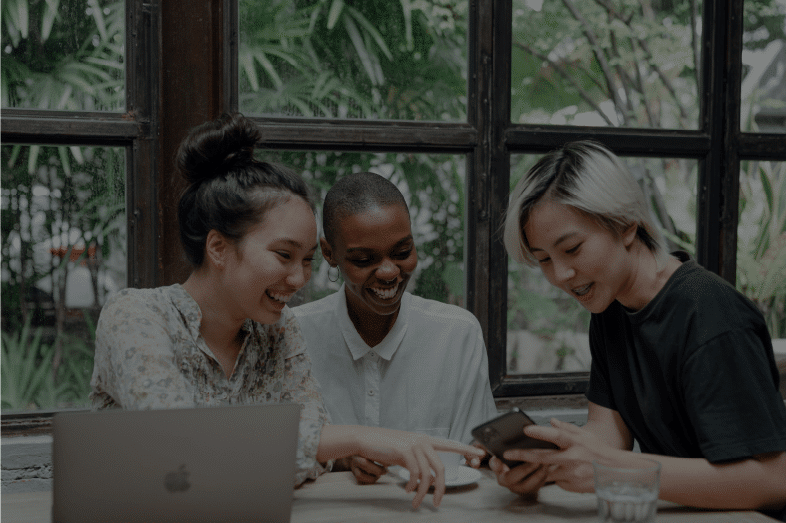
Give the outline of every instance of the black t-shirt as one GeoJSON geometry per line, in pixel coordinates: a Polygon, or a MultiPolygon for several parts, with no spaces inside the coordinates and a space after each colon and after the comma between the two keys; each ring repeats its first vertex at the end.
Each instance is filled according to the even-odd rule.
{"type": "Polygon", "coordinates": [[[743,459],[762,453],[786,450],[786,407],[778,390],[779,378],[765,321],[756,306],[721,278],[701,267],[684,253],[674,253],[684,262],[652,301],[639,311],[631,312],[616,301],[603,312],[592,316],[590,331],[592,362],[587,398],[594,403],[618,411],[644,452],[686,458],[704,458],[713,463],[743,459]]]}

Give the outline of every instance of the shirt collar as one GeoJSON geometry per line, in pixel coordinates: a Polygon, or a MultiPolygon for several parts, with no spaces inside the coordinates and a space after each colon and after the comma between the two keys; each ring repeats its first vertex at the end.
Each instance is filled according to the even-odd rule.
{"type": "Polygon", "coordinates": [[[341,331],[352,356],[355,361],[362,358],[369,352],[373,352],[385,360],[390,361],[401,343],[407,330],[411,296],[407,291],[403,293],[400,310],[393,327],[381,343],[374,347],[369,347],[356,330],[348,314],[345,285],[342,285],[337,294],[337,304],[336,311],[341,331]]]}

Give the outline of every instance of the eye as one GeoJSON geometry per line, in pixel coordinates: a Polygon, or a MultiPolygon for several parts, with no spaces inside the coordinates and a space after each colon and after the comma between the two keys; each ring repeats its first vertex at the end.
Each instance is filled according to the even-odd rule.
{"type": "Polygon", "coordinates": [[[571,254],[576,253],[582,244],[580,243],[578,244],[572,248],[565,251],[567,254],[571,254]]]}
{"type": "Polygon", "coordinates": [[[353,259],[349,261],[354,265],[359,267],[363,267],[367,266],[371,263],[371,259],[369,258],[361,258],[357,259],[353,259]]]}
{"type": "Polygon", "coordinates": [[[276,255],[277,254],[281,257],[286,260],[290,260],[291,258],[291,256],[289,252],[283,251],[276,251],[276,255]]]}
{"type": "Polygon", "coordinates": [[[551,260],[549,259],[551,258],[548,257],[540,259],[537,260],[539,264],[544,264],[551,260]]]}
{"type": "Polygon", "coordinates": [[[405,251],[402,251],[394,255],[393,257],[397,259],[407,259],[411,254],[413,249],[409,249],[405,251]]]}

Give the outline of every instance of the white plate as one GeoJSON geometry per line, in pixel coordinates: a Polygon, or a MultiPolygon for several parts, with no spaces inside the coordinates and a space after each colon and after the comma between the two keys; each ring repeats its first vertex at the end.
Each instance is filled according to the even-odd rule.
{"type": "MultiPolygon", "coordinates": [[[[446,479],[445,486],[448,488],[464,486],[472,484],[478,481],[482,474],[479,470],[465,466],[458,466],[451,470],[446,468],[446,479]]],[[[390,467],[389,470],[405,481],[409,481],[410,477],[409,471],[405,468],[401,467],[390,467]]]]}

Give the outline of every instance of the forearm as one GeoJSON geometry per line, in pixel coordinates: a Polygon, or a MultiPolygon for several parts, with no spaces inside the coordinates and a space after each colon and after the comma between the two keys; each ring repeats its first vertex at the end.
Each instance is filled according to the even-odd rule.
{"type": "Polygon", "coordinates": [[[632,453],[620,451],[620,455],[624,455],[623,462],[633,460],[639,457],[646,457],[660,462],[662,466],[661,475],[660,498],[680,504],[712,509],[762,509],[783,507],[786,501],[786,453],[775,454],[723,464],[713,464],[702,458],[680,458],[657,455],[632,453]]]}
{"type": "Polygon", "coordinates": [[[337,460],[351,456],[360,453],[361,447],[357,429],[360,427],[349,425],[324,425],[322,429],[317,454],[317,460],[323,463],[329,460],[337,460]]]}

